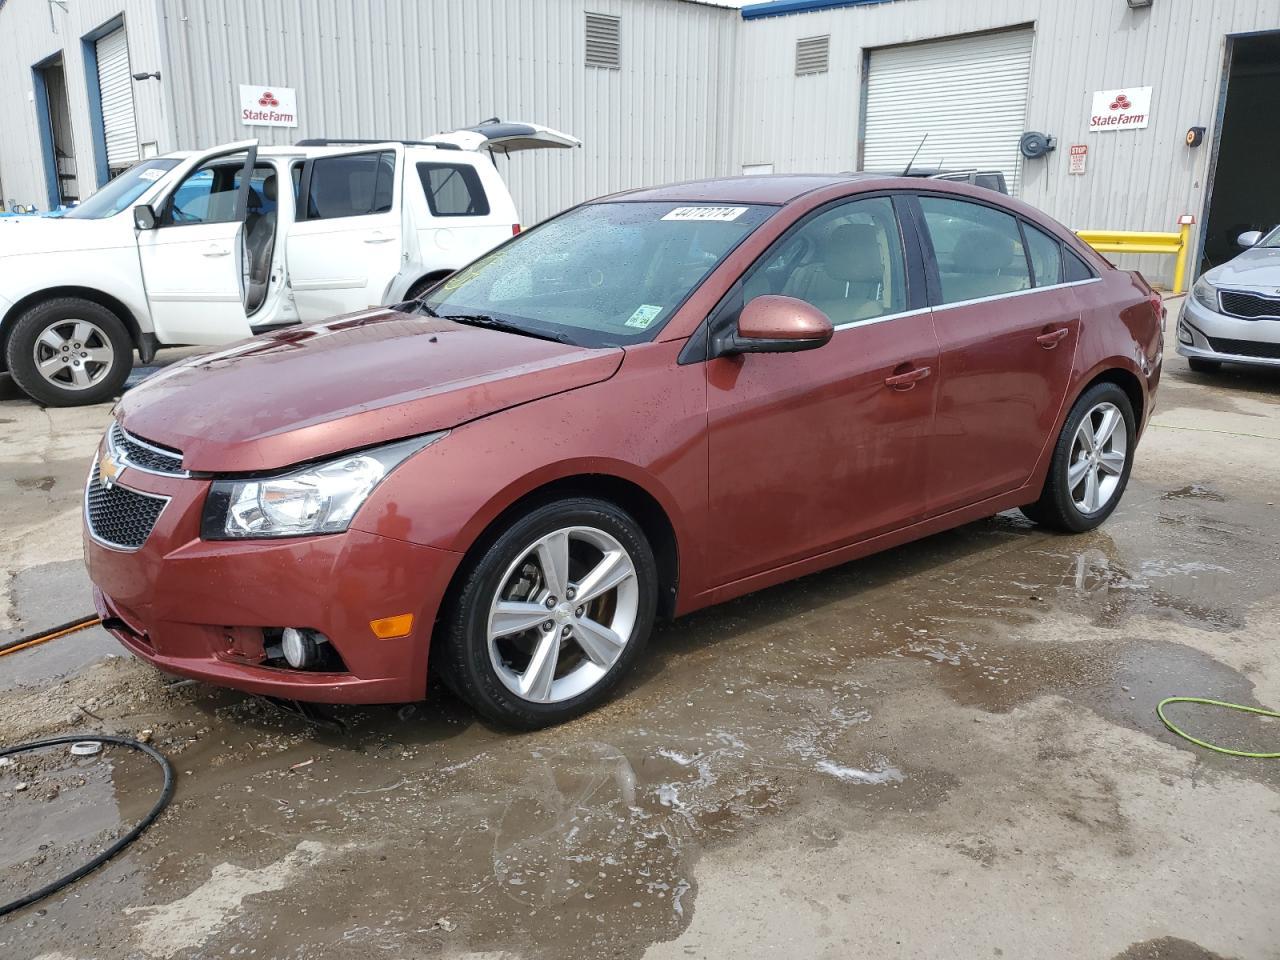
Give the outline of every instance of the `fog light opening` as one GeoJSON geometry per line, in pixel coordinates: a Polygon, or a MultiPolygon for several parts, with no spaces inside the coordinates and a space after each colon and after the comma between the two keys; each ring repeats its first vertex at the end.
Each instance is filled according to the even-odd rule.
{"type": "Polygon", "coordinates": [[[286,627],[281,633],[281,652],[287,664],[294,669],[312,669],[320,663],[322,656],[321,644],[328,645],[328,639],[319,632],[303,628],[286,627]]]}

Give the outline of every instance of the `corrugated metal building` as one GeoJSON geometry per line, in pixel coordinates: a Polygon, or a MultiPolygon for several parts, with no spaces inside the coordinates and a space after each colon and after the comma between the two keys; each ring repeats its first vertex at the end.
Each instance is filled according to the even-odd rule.
{"type": "MultiPolygon", "coordinates": [[[[0,0],[0,189],[5,200],[47,207],[60,196],[84,195],[136,156],[251,137],[273,144],[308,137],[417,137],[494,116],[543,123],[583,138],[583,150],[539,152],[501,161],[525,220],[532,222],[585,197],[643,184],[725,173],[897,169],[915,156],[915,165],[1000,170],[1013,191],[1074,227],[1169,230],[1184,212],[1204,220],[1213,202],[1223,212],[1210,218],[1205,255],[1218,259],[1248,206],[1212,176],[1222,166],[1243,184],[1259,156],[1272,156],[1275,133],[1247,121],[1275,110],[1228,106],[1228,86],[1264,106],[1280,57],[1261,31],[1280,31],[1280,0],[777,0],[738,10],[692,0],[367,0],[0,0]],[[246,126],[240,121],[238,85],[277,84],[297,90],[297,127],[246,126]],[[1129,90],[1145,122],[1089,131],[1096,93],[1129,90]],[[1018,154],[1018,136],[1028,129],[1054,136],[1058,149],[1034,160],[1018,154]],[[1083,173],[1071,174],[1071,145],[1087,147],[1083,173]],[[1203,146],[1186,145],[1192,127],[1207,128],[1203,146]]],[[[1168,277],[1169,263],[1145,257],[1139,266],[1155,277],[1168,277]]]]}

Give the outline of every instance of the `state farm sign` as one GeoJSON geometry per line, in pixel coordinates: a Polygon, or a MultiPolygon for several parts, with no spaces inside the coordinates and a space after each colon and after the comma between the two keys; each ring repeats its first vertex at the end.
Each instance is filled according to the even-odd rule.
{"type": "Polygon", "coordinates": [[[253,86],[241,84],[239,88],[240,92],[240,120],[244,125],[255,126],[259,125],[293,127],[298,126],[296,101],[296,93],[294,89],[274,86],[253,86]]]}
{"type": "Polygon", "coordinates": [[[1089,132],[1106,132],[1147,127],[1149,122],[1152,87],[1143,87],[1098,91],[1094,92],[1089,127],[1089,132]]]}

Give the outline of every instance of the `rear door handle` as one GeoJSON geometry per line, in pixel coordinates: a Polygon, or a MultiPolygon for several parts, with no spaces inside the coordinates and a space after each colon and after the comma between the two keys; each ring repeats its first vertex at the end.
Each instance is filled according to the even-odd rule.
{"type": "Polygon", "coordinates": [[[1069,335],[1069,329],[1064,327],[1040,335],[1036,337],[1036,341],[1045,349],[1053,349],[1064,339],[1069,335]]]}
{"type": "Polygon", "coordinates": [[[927,366],[913,368],[901,373],[890,376],[885,379],[885,385],[895,390],[902,391],[913,389],[916,383],[923,380],[931,375],[931,368],[927,366]]]}
{"type": "Polygon", "coordinates": [[[219,257],[229,255],[230,251],[228,248],[222,247],[215,244],[211,244],[203,250],[203,255],[207,257],[219,257]]]}
{"type": "Polygon", "coordinates": [[[390,242],[396,239],[392,236],[388,236],[380,232],[378,232],[369,237],[366,237],[363,242],[370,244],[380,244],[390,242]]]}

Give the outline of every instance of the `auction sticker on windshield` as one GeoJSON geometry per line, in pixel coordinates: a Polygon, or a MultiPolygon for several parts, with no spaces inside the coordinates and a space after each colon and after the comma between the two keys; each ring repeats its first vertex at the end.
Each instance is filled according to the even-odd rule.
{"type": "Polygon", "coordinates": [[[662,312],[662,306],[644,304],[637,308],[626,322],[624,326],[643,329],[651,325],[654,320],[662,312]]]}
{"type": "Polygon", "coordinates": [[[748,207],[700,206],[686,206],[675,208],[663,216],[661,220],[680,221],[706,221],[729,222],[733,221],[747,211],[748,207]]]}
{"type": "Polygon", "coordinates": [[[168,171],[162,168],[149,168],[139,172],[138,177],[142,180],[154,182],[163,177],[168,171]]]}

